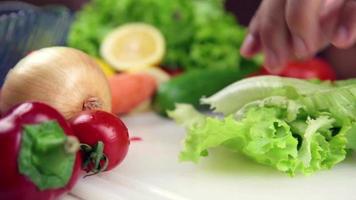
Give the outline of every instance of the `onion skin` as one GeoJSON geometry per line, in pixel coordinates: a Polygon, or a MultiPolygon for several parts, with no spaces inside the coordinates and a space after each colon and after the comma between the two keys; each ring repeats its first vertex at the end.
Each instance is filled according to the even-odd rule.
{"type": "Polygon", "coordinates": [[[65,47],[49,47],[33,52],[20,61],[8,74],[6,78],[1,91],[0,108],[1,113],[5,112],[15,105],[28,101],[36,101],[45,103],[60,111],[65,118],[69,119],[76,115],[83,110],[103,110],[109,112],[111,111],[111,93],[109,85],[105,75],[93,59],[86,54],[76,49],[65,47]]]}

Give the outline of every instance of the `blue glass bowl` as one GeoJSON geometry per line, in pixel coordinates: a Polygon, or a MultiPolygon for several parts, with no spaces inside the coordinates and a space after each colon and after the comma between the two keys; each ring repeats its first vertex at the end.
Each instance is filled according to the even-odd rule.
{"type": "Polygon", "coordinates": [[[71,16],[70,12],[66,7],[60,6],[55,6],[37,7],[26,3],[15,1],[6,1],[4,2],[0,2],[0,86],[1,86],[8,71],[23,57],[31,51],[45,47],[52,46],[64,45],[71,21],[71,16]]]}

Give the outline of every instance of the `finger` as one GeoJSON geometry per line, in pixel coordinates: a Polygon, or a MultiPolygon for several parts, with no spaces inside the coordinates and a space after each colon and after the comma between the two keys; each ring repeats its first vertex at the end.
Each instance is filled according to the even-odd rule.
{"type": "Polygon", "coordinates": [[[249,33],[246,37],[240,50],[241,55],[247,58],[251,58],[257,54],[261,51],[261,43],[258,35],[251,34],[249,33]]]}
{"type": "Polygon", "coordinates": [[[278,73],[277,72],[281,70],[286,63],[289,57],[289,50],[290,46],[289,41],[289,34],[287,25],[285,21],[285,16],[284,9],[286,4],[286,0],[264,0],[262,3],[261,15],[258,29],[263,50],[265,57],[265,66],[269,71],[278,73]]]}
{"type": "Polygon", "coordinates": [[[286,13],[286,20],[290,31],[292,36],[292,40],[294,53],[297,57],[301,58],[305,58],[311,56],[316,53],[322,40],[326,40],[320,36],[322,36],[320,29],[319,18],[321,7],[323,0],[287,0],[286,13]]]}
{"type": "Polygon", "coordinates": [[[340,19],[336,31],[332,40],[332,44],[340,48],[348,48],[355,44],[356,40],[356,1],[351,0],[346,2],[344,7],[342,10],[340,19]]]}
{"type": "Polygon", "coordinates": [[[339,13],[343,7],[345,3],[348,0],[324,0],[322,3],[320,12],[320,16],[321,18],[330,16],[331,14],[333,17],[333,13],[339,13]]]}
{"type": "Polygon", "coordinates": [[[258,32],[257,31],[258,18],[256,14],[251,21],[250,25],[249,26],[249,32],[245,38],[240,50],[241,55],[247,58],[250,58],[254,56],[261,51],[261,44],[258,32]]]}
{"type": "Polygon", "coordinates": [[[340,16],[342,15],[342,11],[344,6],[346,2],[346,0],[325,0],[323,3],[320,14],[320,22],[322,30],[322,32],[327,40],[324,42],[328,43],[334,37],[335,31],[340,20],[340,16]]]}

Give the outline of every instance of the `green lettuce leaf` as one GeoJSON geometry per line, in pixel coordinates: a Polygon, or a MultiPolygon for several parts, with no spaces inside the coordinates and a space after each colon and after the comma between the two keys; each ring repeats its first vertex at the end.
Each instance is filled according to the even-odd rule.
{"type": "Polygon", "coordinates": [[[169,116],[187,128],[187,134],[184,147],[180,155],[180,160],[198,162],[202,156],[207,156],[210,148],[223,147],[235,152],[240,152],[259,163],[273,167],[292,176],[296,174],[311,174],[317,171],[331,168],[345,159],[348,149],[356,149],[356,84],[346,84],[338,85],[334,84],[314,83],[295,79],[266,76],[243,80],[229,86],[211,97],[201,100],[208,104],[224,115],[217,117],[204,115],[187,105],[178,105],[175,110],[169,112],[169,116]]]}
{"type": "Polygon", "coordinates": [[[273,96],[282,96],[286,97],[290,99],[296,99],[302,96],[315,93],[317,91],[321,91],[329,89],[332,86],[321,84],[314,84],[307,81],[297,79],[293,78],[285,78],[274,76],[259,76],[245,79],[232,84],[215,94],[210,97],[206,98],[202,98],[201,102],[204,104],[209,104],[215,112],[221,112],[225,114],[230,114],[234,113],[240,109],[248,103],[258,100],[262,100],[265,98],[273,96]]]}
{"type": "MultiPolygon", "coordinates": [[[[319,170],[330,168],[344,159],[346,155],[346,142],[345,135],[340,133],[333,137],[331,131],[333,127],[334,119],[325,116],[315,119],[308,119],[304,122],[308,124],[303,135],[293,132],[290,124],[285,119],[287,108],[283,109],[274,107],[255,107],[248,110],[245,116],[242,120],[237,120],[231,115],[222,119],[206,116],[204,121],[201,116],[195,115],[200,119],[197,120],[187,128],[187,135],[184,148],[180,155],[181,161],[189,161],[198,162],[201,156],[208,156],[208,149],[222,146],[234,152],[241,152],[250,158],[262,164],[274,167],[280,171],[293,175],[300,173],[309,174],[319,170]]],[[[181,107],[170,113],[170,116],[175,118],[181,107]]],[[[182,113],[186,114],[189,112],[182,112],[182,113]]]]}
{"type": "Polygon", "coordinates": [[[312,113],[323,111],[330,112],[334,118],[335,118],[339,121],[356,121],[356,84],[351,84],[353,85],[348,85],[344,86],[331,88],[324,90],[318,90],[300,99],[307,108],[309,112],[314,112],[312,113]]]}

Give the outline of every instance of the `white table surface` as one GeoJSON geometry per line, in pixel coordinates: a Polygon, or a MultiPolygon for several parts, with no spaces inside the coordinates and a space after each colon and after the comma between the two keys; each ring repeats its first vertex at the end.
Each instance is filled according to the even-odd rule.
{"type": "Polygon", "coordinates": [[[79,199],[96,200],[119,200],[123,199],[134,200],[217,200],[230,199],[253,200],[260,199],[275,200],[356,200],[356,155],[352,156],[331,170],[319,172],[311,176],[299,176],[292,178],[271,168],[256,163],[240,155],[234,154],[222,149],[217,149],[213,151],[197,165],[190,163],[178,163],[178,156],[184,136],[184,129],[178,126],[174,122],[160,117],[152,113],[145,113],[123,118],[132,136],[142,137],[142,141],[132,142],[127,156],[124,162],[113,171],[104,173],[98,176],[85,178],[80,180],[70,195],[63,198],[67,200],[79,199]]]}

